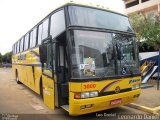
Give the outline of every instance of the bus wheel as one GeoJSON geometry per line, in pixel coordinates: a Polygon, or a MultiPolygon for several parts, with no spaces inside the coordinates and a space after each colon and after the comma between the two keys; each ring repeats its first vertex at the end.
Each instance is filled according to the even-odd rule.
{"type": "Polygon", "coordinates": [[[21,84],[20,80],[19,82],[18,72],[16,70],[16,80],[17,84],[21,84]]]}
{"type": "Polygon", "coordinates": [[[42,80],[40,80],[40,95],[43,100],[43,91],[42,80]]]}

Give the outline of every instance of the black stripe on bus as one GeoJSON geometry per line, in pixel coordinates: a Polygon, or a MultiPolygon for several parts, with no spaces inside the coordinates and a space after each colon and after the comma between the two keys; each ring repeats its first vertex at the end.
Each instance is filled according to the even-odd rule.
{"type": "Polygon", "coordinates": [[[20,65],[27,66],[31,66],[42,67],[42,65],[40,64],[23,64],[19,63],[21,64],[17,63],[13,63],[12,65],[20,65]]]}
{"type": "Polygon", "coordinates": [[[53,77],[43,72],[42,74],[47,77],[51,79],[53,79],[53,77]]]}
{"type": "MultiPolygon", "coordinates": [[[[108,95],[119,94],[114,91],[106,91],[108,92],[103,92],[99,93],[98,97],[99,96],[104,96],[108,95]]],[[[121,89],[119,93],[121,93],[128,92],[132,90],[131,88],[127,88],[125,89],[121,89]]]]}
{"type": "Polygon", "coordinates": [[[40,57],[38,53],[34,51],[29,51],[35,55],[35,56],[40,57]]]}
{"type": "Polygon", "coordinates": [[[81,78],[71,78],[70,82],[83,82],[96,81],[103,81],[108,80],[119,79],[130,78],[139,77],[142,75],[139,73],[133,75],[127,74],[129,75],[119,75],[115,76],[103,77],[95,77],[81,78]]]}

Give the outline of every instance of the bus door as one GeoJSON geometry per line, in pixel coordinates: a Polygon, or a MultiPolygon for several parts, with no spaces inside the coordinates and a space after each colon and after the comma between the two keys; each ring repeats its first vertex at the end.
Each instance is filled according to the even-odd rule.
{"type": "Polygon", "coordinates": [[[44,102],[47,106],[53,110],[54,110],[55,106],[55,102],[54,93],[55,93],[54,88],[54,81],[53,77],[54,79],[53,65],[54,67],[53,62],[54,64],[53,59],[53,44],[50,42],[46,42],[48,43],[42,43],[42,45],[40,47],[40,55],[41,59],[40,57],[42,64],[42,93],[44,102]]]}
{"type": "Polygon", "coordinates": [[[54,96],[57,97],[54,99],[57,99],[55,103],[56,105],[56,106],[60,107],[60,106],[66,110],[68,111],[69,99],[68,101],[69,97],[68,81],[69,80],[68,77],[68,66],[66,56],[67,58],[66,53],[66,47],[64,41],[59,41],[57,38],[58,43],[57,41],[56,48],[56,68],[57,80],[55,82],[55,91],[59,91],[54,94],[58,94],[57,93],[59,94],[54,96]],[[57,98],[58,96],[58,100],[57,98]]]}

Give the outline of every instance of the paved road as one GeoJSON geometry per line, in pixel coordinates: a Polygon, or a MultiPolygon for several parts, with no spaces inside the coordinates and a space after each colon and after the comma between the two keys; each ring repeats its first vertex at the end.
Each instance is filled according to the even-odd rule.
{"type": "Polygon", "coordinates": [[[52,111],[43,104],[43,101],[40,96],[39,96],[31,90],[22,84],[16,84],[15,80],[13,79],[12,72],[10,68],[0,68],[0,113],[2,113],[0,117],[0,120],[5,118],[6,117],[14,117],[14,118],[18,117],[18,120],[26,120],[30,119],[39,120],[48,120],[57,119],[55,120],[62,119],[93,119],[91,120],[98,119],[113,119],[113,120],[117,119],[121,119],[121,116],[125,114],[140,114],[142,115],[147,114],[147,113],[125,106],[120,107],[95,113],[93,113],[76,117],[72,117],[67,115],[69,114],[62,109],[55,109],[55,111],[52,111]]]}

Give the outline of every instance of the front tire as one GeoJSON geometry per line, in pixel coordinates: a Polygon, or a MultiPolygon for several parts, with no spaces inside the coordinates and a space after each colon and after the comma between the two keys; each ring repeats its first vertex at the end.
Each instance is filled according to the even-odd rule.
{"type": "Polygon", "coordinates": [[[42,82],[42,78],[40,81],[40,95],[43,100],[43,89],[42,82]]]}
{"type": "Polygon", "coordinates": [[[16,80],[17,84],[21,84],[20,80],[19,82],[18,72],[16,72],[16,80]]]}

